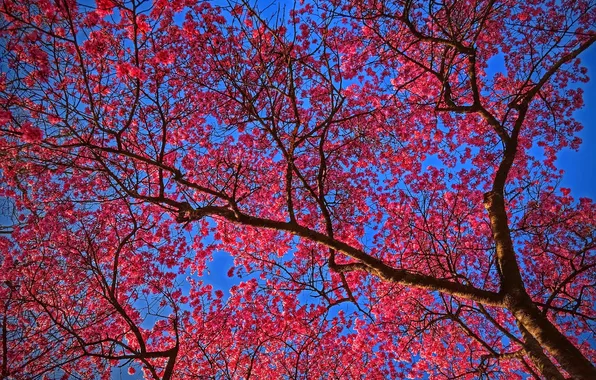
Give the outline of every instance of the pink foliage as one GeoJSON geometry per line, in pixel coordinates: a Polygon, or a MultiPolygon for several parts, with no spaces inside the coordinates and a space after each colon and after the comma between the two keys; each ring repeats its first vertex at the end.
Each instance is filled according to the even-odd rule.
{"type": "Polygon", "coordinates": [[[562,175],[556,157],[564,148],[578,149],[581,125],[573,115],[583,104],[581,85],[589,80],[580,55],[596,41],[594,5],[589,1],[355,1],[343,0],[301,1],[286,9],[275,6],[259,9],[261,2],[172,0],[146,1],[0,0],[0,51],[0,202],[7,202],[0,238],[0,378],[109,378],[114,369],[151,379],[240,378],[508,378],[594,378],[596,206],[590,198],[574,199],[574,189],[558,188],[562,175]]]}

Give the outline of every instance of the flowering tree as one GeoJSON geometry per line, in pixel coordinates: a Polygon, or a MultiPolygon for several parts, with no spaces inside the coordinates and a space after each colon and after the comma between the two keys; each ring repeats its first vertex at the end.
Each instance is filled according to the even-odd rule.
{"type": "Polygon", "coordinates": [[[573,199],[569,189],[557,187],[563,173],[556,167],[556,156],[564,147],[577,148],[579,124],[572,115],[583,103],[578,83],[588,79],[578,57],[595,42],[596,4],[590,0],[548,1],[323,0],[297,3],[233,1],[99,0],[93,3],[64,0],[0,0],[2,55],[0,85],[1,196],[17,213],[0,238],[1,378],[110,377],[120,366],[154,379],[191,378],[422,378],[595,378],[596,207],[590,199],[573,199]],[[203,280],[209,260],[220,250],[234,257],[234,267],[220,269],[238,282],[226,294],[203,280]]]}

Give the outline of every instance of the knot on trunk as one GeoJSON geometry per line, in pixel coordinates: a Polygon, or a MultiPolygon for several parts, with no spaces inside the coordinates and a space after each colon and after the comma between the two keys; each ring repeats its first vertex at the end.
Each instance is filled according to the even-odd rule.
{"type": "Polygon", "coordinates": [[[503,196],[499,193],[493,190],[492,191],[486,192],[483,197],[483,201],[485,209],[490,211],[495,205],[500,203],[500,204],[504,203],[503,196]]]}
{"type": "Polygon", "coordinates": [[[176,218],[176,222],[181,223],[200,220],[202,218],[207,214],[203,208],[193,209],[189,204],[185,202],[179,209],[176,218]]]}

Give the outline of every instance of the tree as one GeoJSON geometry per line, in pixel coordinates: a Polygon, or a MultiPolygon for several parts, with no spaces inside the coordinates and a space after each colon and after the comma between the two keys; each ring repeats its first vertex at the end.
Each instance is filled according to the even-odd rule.
{"type": "Polygon", "coordinates": [[[578,148],[580,126],[572,114],[583,105],[579,83],[589,80],[578,57],[595,42],[596,4],[592,1],[351,1],[324,0],[267,5],[246,1],[144,1],[2,0],[0,104],[1,194],[17,211],[9,234],[1,235],[2,378],[69,377],[73,378],[110,377],[115,368],[141,369],[147,378],[399,378],[595,378],[596,207],[590,198],[575,199],[558,185],[562,177],[555,160],[562,148],[578,148]],[[235,258],[228,274],[238,282],[227,295],[203,280],[209,261],[221,250],[235,258]]]}

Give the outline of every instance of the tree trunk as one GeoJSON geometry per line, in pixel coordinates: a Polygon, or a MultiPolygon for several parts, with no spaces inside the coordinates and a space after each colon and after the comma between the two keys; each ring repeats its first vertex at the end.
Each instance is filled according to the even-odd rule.
{"type": "MultiPolygon", "coordinates": [[[[536,340],[543,348],[555,358],[562,368],[576,379],[596,380],[596,369],[593,365],[537,308],[526,291],[517,261],[507,217],[503,195],[501,191],[492,191],[485,194],[484,203],[489,215],[493,236],[496,246],[496,253],[499,272],[501,276],[501,292],[504,296],[504,305],[514,316],[517,320],[536,340]]],[[[548,373],[542,372],[544,376],[548,377],[548,373]]]]}
{"type": "MultiPolygon", "coordinates": [[[[584,380],[592,380],[596,379],[596,369],[592,363],[560,332],[538,309],[532,302],[530,298],[526,294],[526,300],[520,302],[520,300],[506,300],[506,305],[513,314],[519,323],[535,338],[537,342],[553,356],[565,371],[569,373],[573,379],[584,380]]],[[[541,367],[544,376],[548,376],[548,371],[546,374],[541,367]]]]}
{"type": "Polygon", "coordinates": [[[565,380],[565,377],[560,372],[556,366],[544,352],[542,347],[538,341],[532,336],[522,324],[518,322],[518,327],[522,335],[524,341],[526,353],[532,362],[544,377],[549,380],[565,380]]]}

